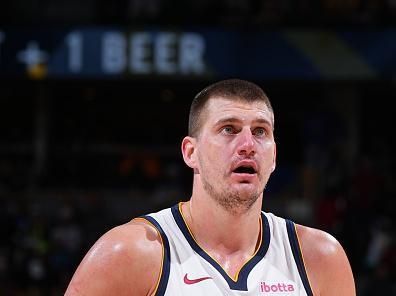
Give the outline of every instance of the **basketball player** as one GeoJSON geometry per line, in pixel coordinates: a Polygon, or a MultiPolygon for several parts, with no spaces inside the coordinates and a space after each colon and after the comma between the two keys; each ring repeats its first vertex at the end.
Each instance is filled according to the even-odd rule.
{"type": "Polygon", "coordinates": [[[353,275],[346,254],[336,239],[322,231],[295,224],[291,221],[262,211],[263,191],[276,163],[276,147],[274,139],[274,114],[269,100],[261,88],[250,82],[233,79],[218,82],[204,89],[193,99],[189,121],[189,135],[183,139],[181,146],[184,161],[194,171],[192,195],[190,200],[167,209],[135,219],[128,223],[114,228],[102,236],[89,251],[77,269],[66,291],[66,295],[211,295],[299,295],[344,296],[355,295],[353,275]]]}

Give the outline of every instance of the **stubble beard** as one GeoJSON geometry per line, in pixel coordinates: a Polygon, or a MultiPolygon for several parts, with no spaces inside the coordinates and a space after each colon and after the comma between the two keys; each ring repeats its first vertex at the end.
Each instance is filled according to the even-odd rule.
{"type": "Polygon", "coordinates": [[[204,178],[202,178],[203,187],[206,192],[222,207],[227,211],[233,215],[242,214],[248,212],[263,192],[258,190],[252,193],[247,197],[243,197],[242,193],[235,191],[231,189],[227,190],[227,189],[220,191],[215,189],[215,188],[209,181],[204,178]]]}

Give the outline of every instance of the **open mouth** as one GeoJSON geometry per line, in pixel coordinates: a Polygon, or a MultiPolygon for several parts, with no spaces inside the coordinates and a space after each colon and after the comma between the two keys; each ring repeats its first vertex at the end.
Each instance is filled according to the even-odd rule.
{"type": "Polygon", "coordinates": [[[236,173],[241,174],[256,174],[256,170],[251,166],[244,166],[246,165],[238,167],[232,172],[236,173]]]}

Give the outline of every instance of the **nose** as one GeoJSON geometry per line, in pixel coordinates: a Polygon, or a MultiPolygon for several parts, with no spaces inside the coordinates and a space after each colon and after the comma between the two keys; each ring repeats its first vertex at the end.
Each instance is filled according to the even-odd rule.
{"type": "Polygon", "coordinates": [[[256,152],[254,137],[251,132],[250,129],[244,129],[239,133],[238,142],[238,148],[237,150],[239,155],[249,156],[253,156],[256,152]]]}

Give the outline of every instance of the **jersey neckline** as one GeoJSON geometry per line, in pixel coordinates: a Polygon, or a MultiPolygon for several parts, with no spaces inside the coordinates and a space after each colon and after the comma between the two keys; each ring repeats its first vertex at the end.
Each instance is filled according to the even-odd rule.
{"type": "Polygon", "coordinates": [[[270,233],[269,224],[266,216],[261,212],[261,241],[259,246],[255,253],[241,268],[234,279],[228,274],[218,262],[214,259],[195,241],[185,221],[180,208],[182,203],[179,203],[172,207],[171,210],[176,223],[193,250],[197,253],[217,270],[227,282],[231,290],[247,291],[247,278],[252,270],[264,257],[268,250],[270,242],[270,233]]]}

